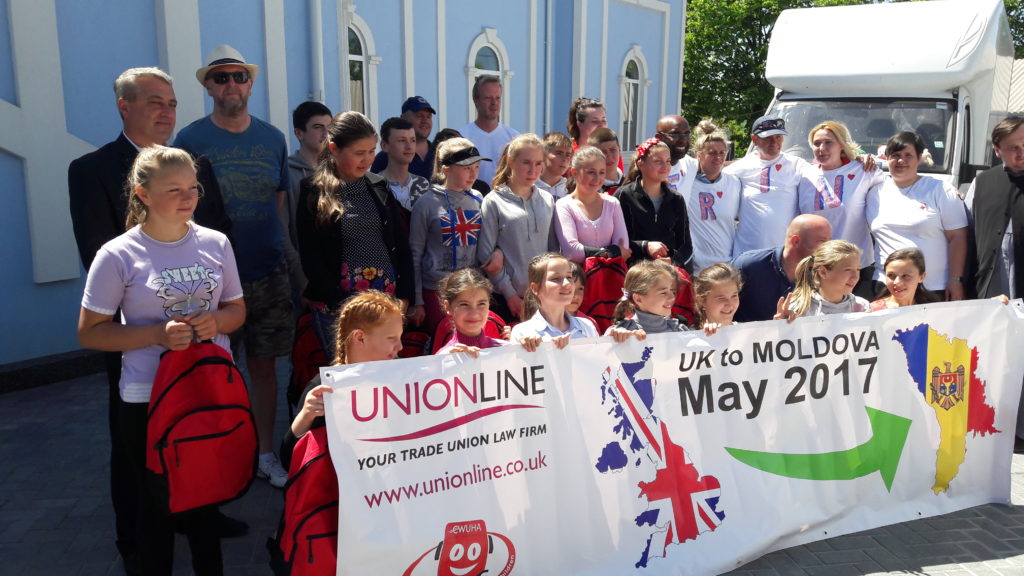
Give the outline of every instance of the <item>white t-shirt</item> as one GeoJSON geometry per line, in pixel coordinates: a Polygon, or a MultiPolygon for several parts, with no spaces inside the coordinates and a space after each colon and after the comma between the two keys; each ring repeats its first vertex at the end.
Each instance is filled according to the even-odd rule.
{"type": "MultiPolygon", "coordinates": [[[[146,325],[166,321],[175,315],[187,315],[194,312],[218,310],[219,303],[240,299],[243,294],[231,245],[226,236],[217,231],[190,223],[190,231],[181,239],[174,242],[160,242],[148,236],[137,226],[106,243],[98,252],[88,275],[81,306],[98,314],[113,315],[119,307],[124,325],[146,325]]],[[[145,403],[149,401],[152,385],[164,346],[154,345],[123,352],[120,385],[120,398],[127,403],[145,403]]],[[[230,343],[227,334],[217,334],[213,341],[230,352],[230,343]]]]}
{"type": "Polygon", "coordinates": [[[690,233],[693,249],[694,269],[695,273],[717,262],[729,262],[733,256],[733,248],[736,231],[735,221],[739,211],[742,192],[742,185],[737,177],[722,172],[716,182],[709,182],[702,174],[689,181],[687,186],[679,191],[684,198],[687,209],[690,233]]]}
{"type": "Polygon", "coordinates": [[[815,178],[802,180],[798,186],[799,208],[801,214],[815,214],[823,217],[829,221],[832,227],[832,238],[846,240],[858,246],[862,251],[860,267],[864,268],[872,264],[875,260],[874,246],[865,213],[867,195],[870,189],[881,184],[886,174],[879,168],[867,173],[860,161],[851,161],[835,169],[823,171],[818,166],[812,166],[811,170],[817,173],[815,178]]]}
{"type": "Polygon", "coordinates": [[[460,129],[462,136],[472,141],[483,157],[491,158],[492,162],[482,161],[479,164],[478,178],[491,186],[502,150],[519,132],[501,123],[491,132],[485,132],[474,122],[472,122],[460,129]]]}
{"type": "Polygon", "coordinates": [[[672,166],[666,181],[670,189],[680,193],[691,185],[695,178],[699,170],[699,164],[697,159],[688,155],[684,155],[677,163],[672,166]]]}
{"type": "Polygon", "coordinates": [[[925,287],[930,290],[944,290],[948,282],[948,243],[944,232],[964,228],[968,225],[965,206],[952,187],[939,180],[924,176],[907,189],[900,189],[888,175],[881,186],[869,193],[866,208],[866,213],[875,244],[875,261],[880,264],[876,270],[875,278],[880,281],[885,280],[882,265],[889,254],[899,249],[916,247],[922,251],[925,257],[927,272],[925,287]]]}
{"type": "Polygon", "coordinates": [[[812,167],[801,158],[783,153],[771,161],[762,160],[756,153],[752,153],[725,168],[724,172],[738,177],[743,185],[743,194],[733,252],[737,254],[750,250],[778,247],[784,243],[786,227],[798,213],[797,188],[800,181],[812,167]]]}
{"type": "Polygon", "coordinates": [[[539,178],[534,182],[539,189],[549,192],[556,201],[561,198],[565,197],[568,193],[567,187],[568,179],[563,176],[556,184],[551,185],[539,178]]]}

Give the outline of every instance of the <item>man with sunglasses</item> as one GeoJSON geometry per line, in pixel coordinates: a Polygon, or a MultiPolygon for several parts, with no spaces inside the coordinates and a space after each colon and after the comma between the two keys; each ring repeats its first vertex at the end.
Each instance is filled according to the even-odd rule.
{"type": "Polygon", "coordinates": [[[672,166],[666,182],[672,190],[681,193],[692,185],[699,168],[696,158],[688,155],[691,142],[691,128],[685,117],[678,115],[666,115],[659,119],[656,125],[656,137],[669,147],[672,166]]]}
{"type": "Polygon", "coordinates": [[[232,335],[232,349],[237,360],[243,343],[250,377],[250,397],[257,428],[260,452],[257,476],[268,479],[274,487],[283,487],[288,475],[273,452],[277,393],[276,358],[290,353],[293,339],[292,299],[281,220],[278,213],[283,207],[289,184],[286,141],[283,133],[268,123],[249,114],[248,101],[259,67],[246,61],[238,51],[226,44],[213,49],[195,75],[213,100],[213,112],[184,128],[177,136],[176,145],[210,159],[223,194],[227,211],[233,222],[233,246],[246,300],[247,314],[245,325],[232,335]]]}

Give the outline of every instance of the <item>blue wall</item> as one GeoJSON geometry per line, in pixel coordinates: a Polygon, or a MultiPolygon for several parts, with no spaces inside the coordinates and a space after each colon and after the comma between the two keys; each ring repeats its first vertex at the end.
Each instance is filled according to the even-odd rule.
{"type": "MultiPolygon", "coordinates": [[[[201,58],[205,61],[208,55],[213,49],[222,44],[227,44],[239,51],[247,62],[265,68],[266,63],[263,6],[262,2],[254,2],[250,0],[219,0],[215,2],[199,2],[201,58]]],[[[249,113],[263,119],[268,118],[267,88],[266,75],[261,73],[254,83],[248,103],[249,113]]],[[[212,111],[212,101],[205,93],[205,88],[192,77],[187,79],[180,79],[175,89],[180,92],[187,90],[201,90],[205,98],[205,109],[208,114],[212,111]]],[[[178,118],[178,129],[182,128],[195,119],[178,118]]],[[[305,4],[301,2],[293,2],[294,5],[305,4]]]]}
{"type": "Polygon", "coordinates": [[[8,0],[0,0],[0,98],[14,104],[18,104],[15,87],[10,28],[8,17],[8,0]]]}
{"type": "MultiPolygon", "coordinates": [[[[116,110],[113,82],[119,74],[128,68],[159,65],[156,41],[155,15],[152,4],[130,0],[109,0],[100,11],[95,4],[87,2],[57,2],[57,19],[61,64],[68,132],[94,145],[99,146],[114,139],[120,130],[121,124],[116,110]],[[118,14],[123,18],[110,18],[111,14],[118,14]]],[[[181,89],[180,84],[189,82],[187,78],[178,80],[176,88],[181,89]]]]}
{"type": "MultiPolygon", "coordinates": [[[[402,102],[411,94],[423,95],[437,107],[446,105],[447,125],[458,129],[470,120],[466,68],[471,42],[487,27],[494,28],[507,51],[509,69],[514,72],[507,97],[511,109],[503,121],[522,131],[565,130],[566,111],[576,94],[571,58],[579,43],[573,35],[574,2],[563,0],[537,1],[535,84],[530,86],[529,38],[530,22],[529,1],[446,0],[445,19],[446,103],[438,101],[437,4],[428,0],[413,1],[415,87],[404,90],[402,0],[356,1],[356,13],[367,23],[380,63],[376,69],[378,122],[399,113],[402,102]],[[553,44],[546,46],[548,13],[552,14],[553,44]],[[536,126],[528,125],[531,100],[535,105],[536,126]],[[549,86],[546,56],[553,53],[549,86]],[[553,109],[545,112],[549,93],[553,109]]],[[[121,129],[111,88],[114,78],[126,68],[159,65],[156,3],[151,0],[105,0],[101,9],[89,2],[56,2],[57,31],[68,132],[97,147],[113,139],[121,129]]],[[[0,216],[0,260],[9,274],[0,315],[0,365],[76,349],[75,327],[85,278],[39,285],[33,281],[23,160],[9,151],[0,150],[0,177],[9,200],[0,216]]],[[[609,34],[602,38],[602,2],[588,3],[585,95],[599,97],[601,45],[607,44],[606,97],[613,126],[620,121],[618,76],[623,57],[632,44],[642,44],[652,84],[648,89],[646,125],[651,130],[658,115],[678,109],[678,62],[682,0],[667,0],[671,7],[666,110],[660,110],[663,23],[661,14],[626,2],[609,2],[609,34]]],[[[263,3],[250,0],[199,1],[199,52],[202,59],[218,44],[230,44],[256,65],[266,65],[263,3]]],[[[308,1],[287,0],[283,19],[288,110],[307,99],[312,88],[308,1]]],[[[324,102],[337,114],[349,97],[341,92],[339,75],[348,71],[340,62],[340,44],[347,41],[347,33],[338,29],[339,0],[322,0],[324,102]]],[[[18,105],[13,57],[9,0],[0,0],[0,99],[18,105]]],[[[259,75],[249,101],[252,114],[269,118],[266,74],[259,75]]],[[[213,103],[189,73],[175,82],[177,94],[201,98],[208,113],[213,103]]],[[[279,127],[289,135],[292,149],[297,145],[289,123],[279,127]]],[[[179,116],[178,129],[197,119],[179,116]]]]}
{"type": "Polygon", "coordinates": [[[77,349],[76,327],[85,278],[37,285],[33,280],[31,256],[28,247],[28,222],[23,164],[19,157],[0,151],[0,177],[4,181],[6,205],[0,212],[0,230],[3,236],[0,240],[0,260],[4,267],[5,279],[3,293],[3,320],[0,324],[0,364],[77,349]]]}

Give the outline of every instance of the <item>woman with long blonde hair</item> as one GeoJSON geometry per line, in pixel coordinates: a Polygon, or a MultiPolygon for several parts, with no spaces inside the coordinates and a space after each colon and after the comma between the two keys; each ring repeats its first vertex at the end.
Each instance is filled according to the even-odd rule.
{"type": "Polygon", "coordinates": [[[477,251],[477,259],[483,265],[498,246],[504,254],[503,268],[490,276],[499,297],[495,303],[495,311],[507,321],[522,318],[522,300],[529,285],[527,274],[530,260],[539,254],[559,249],[554,227],[554,199],[549,193],[538,188],[535,183],[543,170],[545,155],[544,143],[534,134],[521,134],[513,139],[503,151],[494,180],[494,188],[484,199],[482,206],[483,221],[477,251]]]}

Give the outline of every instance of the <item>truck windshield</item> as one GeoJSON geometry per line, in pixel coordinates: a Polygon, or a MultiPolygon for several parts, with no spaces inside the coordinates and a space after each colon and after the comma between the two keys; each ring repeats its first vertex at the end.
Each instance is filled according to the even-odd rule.
{"type": "Polygon", "coordinates": [[[783,150],[812,162],[812,156],[807,137],[810,130],[816,125],[827,120],[842,122],[850,131],[853,139],[863,151],[882,156],[887,138],[900,131],[915,131],[921,136],[934,162],[933,166],[920,165],[919,172],[938,173],[950,173],[949,160],[953,158],[953,151],[956,120],[956,102],[951,100],[871,99],[846,100],[830,99],[810,100],[777,100],[769,113],[781,116],[785,121],[788,134],[784,141],[783,150]]]}

